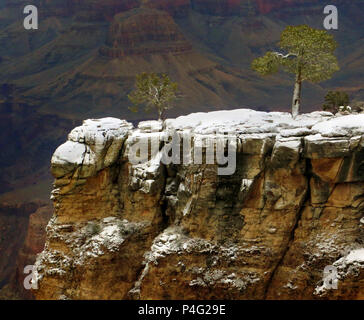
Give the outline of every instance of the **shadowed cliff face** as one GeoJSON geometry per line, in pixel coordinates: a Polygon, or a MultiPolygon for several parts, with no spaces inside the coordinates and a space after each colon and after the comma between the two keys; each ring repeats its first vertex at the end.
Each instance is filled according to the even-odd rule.
{"type": "Polygon", "coordinates": [[[256,112],[251,110],[242,109],[233,111],[191,115],[165,121],[165,132],[159,122],[142,122],[136,130],[127,122],[111,118],[87,121],[72,131],[67,142],[58,148],[52,158],[52,172],[56,178],[52,195],[55,212],[48,225],[45,250],[38,256],[34,278],[40,288],[33,291],[37,299],[320,299],[364,299],[364,140],[363,115],[333,117],[330,113],[323,112],[301,115],[294,121],[289,114],[256,112]],[[219,175],[218,166],[206,162],[208,151],[203,147],[201,165],[194,162],[164,165],[160,160],[165,143],[157,144],[157,149],[147,147],[148,140],[169,141],[170,129],[180,138],[190,136],[194,155],[200,144],[196,141],[207,141],[228,132],[231,138],[228,145],[235,147],[236,171],[230,176],[219,175]],[[334,266],[338,272],[339,285],[337,290],[330,290],[323,285],[323,273],[326,266],[334,266]],[[142,162],[137,164],[130,162],[132,152],[140,155],[142,162]],[[146,146],[146,153],[135,151],[146,146]]]}
{"type": "MultiPolygon", "coordinates": [[[[21,279],[23,274],[24,267],[29,264],[34,264],[35,259],[35,255],[43,250],[45,233],[45,226],[49,219],[52,209],[39,202],[33,202],[20,205],[8,205],[2,204],[0,207],[0,228],[1,232],[0,245],[0,288],[4,285],[10,282],[17,289],[7,291],[9,297],[14,297],[16,290],[20,297],[26,297],[22,291],[23,284],[21,279]],[[44,214],[43,224],[40,220],[42,216],[42,212],[48,212],[48,219],[44,214]],[[18,279],[15,279],[15,274],[17,275],[18,279]]],[[[4,291],[1,290],[0,297],[4,297],[4,291]]]]}
{"type": "Polygon", "coordinates": [[[3,286],[8,280],[15,267],[15,264],[18,252],[22,245],[26,234],[28,218],[29,214],[35,210],[35,204],[31,205],[17,207],[15,206],[2,206],[0,210],[1,239],[0,250],[1,258],[2,256],[0,267],[0,286],[3,286]]]}
{"type": "Polygon", "coordinates": [[[29,265],[34,265],[36,256],[44,249],[45,237],[45,228],[52,214],[52,207],[46,203],[31,203],[17,207],[4,205],[0,207],[0,216],[1,234],[0,253],[1,259],[0,272],[1,282],[0,299],[30,299],[34,298],[31,291],[24,289],[24,278],[28,275],[24,273],[24,268],[29,265]]]}

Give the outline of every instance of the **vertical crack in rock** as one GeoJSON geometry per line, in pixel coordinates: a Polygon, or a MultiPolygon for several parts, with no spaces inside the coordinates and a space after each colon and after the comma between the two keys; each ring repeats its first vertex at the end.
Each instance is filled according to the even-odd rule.
{"type": "Polygon", "coordinates": [[[284,249],[282,254],[273,270],[266,285],[264,292],[264,300],[266,300],[268,295],[269,290],[274,290],[271,286],[279,268],[282,266],[282,263],[286,257],[287,254],[290,249],[293,242],[295,238],[295,233],[299,225],[303,212],[304,208],[309,204],[310,200],[311,193],[309,179],[310,179],[309,172],[308,168],[310,168],[310,163],[308,159],[306,159],[305,176],[307,180],[307,190],[304,199],[301,203],[300,207],[298,208],[296,216],[296,220],[290,234],[287,244],[284,249]]]}

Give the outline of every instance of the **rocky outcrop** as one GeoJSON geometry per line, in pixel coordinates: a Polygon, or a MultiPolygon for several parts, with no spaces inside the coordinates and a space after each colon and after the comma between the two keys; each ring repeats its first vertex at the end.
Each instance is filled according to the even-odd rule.
{"type": "Polygon", "coordinates": [[[45,249],[37,258],[34,281],[39,286],[34,292],[37,299],[335,299],[363,299],[364,197],[364,115],[335,116],[324,112],[301,115],[294,121],[288,113],[267,113],[241,109],[239,110],[195,114],[165,121],[163,129],[159,122],[142,122],[135,130],[127,122],[111,118],[88,121],[72,131],[67,142],[58,148],[52,160],[52,169],[56,178],[52,195],[55,211],[47,227],[47,239],[45,249]],[[323,275],[326,266],[334,267],[338,276],[337,290],[327,288],[323,275]],[[225,174],[222,158],[227,157],[228,167],[236,161],[235,171],[225,174]],[[225,152],[215,159],[210,156],[219,150],[225,152]]]}
{"type": "Polygon", "coordinates": [[[101,54],[113,58],[119,58],[130,55],[166,54],[169,53],[175,54],[193,50],[192,47],[187,41],[169,14],[165,12],[151,9],[135,9],[119,15],[116,15],[110,29],[106,45],[100,49],[101,54]]]}

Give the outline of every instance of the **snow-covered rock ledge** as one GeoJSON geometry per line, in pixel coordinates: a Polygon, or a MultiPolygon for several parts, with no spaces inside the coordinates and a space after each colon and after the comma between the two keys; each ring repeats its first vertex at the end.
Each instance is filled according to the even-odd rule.
{"type": "Polygon", "coordinates": [[[73,171],[78,167],[82,166],[82,171],[79,172],[79,176],[84,178],[92,176],[102,169],[111,165],[116,161],[122,146],[128,134],[129,130],[133,128],[132,124],[125,121],[114,118],[104,118],[93,120],[84,120],[83,125],[72,130],[68,137],[68,141],[57,148],[51,160],[53,174],[56,178],[60,178],[73,171]]]}
{"type": "MultiPolygon", "coordinates": [[[[232,134],[236,136],[240,145],[248,149],[252,141],[275,141],[277,147],[283,147],[297,151],[304,150],[306,158],[331,158],[340,157],[364,142],[362,138],[364,134],[364,114],[336,116],[328,112],[316,112],[300,115],[294,120],[289,113],[279,112],[261,112],[248,109],[239,109],[228,111],[219,111],[204,113],[195,113],[173,119],[166,119],[164,126],[164,130],[186,131],[193,135],[232,134]]],[[[127,138],[132,136],[137,138],[141,136],[163,131],[163,124],[158,121],[144,121],[139,123],[138,128],[134,128],[132,124],[126,121],[113,118],[102,118],[104,119],[88,120],[84,121],[83,125],[72,130],[68,137],[68,141],[59,147],[55,152],[51,160],[53,176],[60,178],[75,171],[80,168],[77,172],[79,178],[86,178],[94,175],[99,171],[115,163],[127,138]]]]}

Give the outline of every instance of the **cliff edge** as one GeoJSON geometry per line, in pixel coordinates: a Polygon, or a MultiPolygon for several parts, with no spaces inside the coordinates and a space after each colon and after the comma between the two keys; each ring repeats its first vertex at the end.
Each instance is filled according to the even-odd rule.
{"type": "Polygon", "coordinates": [[[87,120],[69,134],[68,141],[57,149],[52,158],[52,172],[55,178],[53,193],[54,213],[48,225],[45,249],[37,258],[34,279],[38,287],[34,292],[37,299],[364,299],[364,114],[336,116],[326,112],[303,114],[293,120],[290,114],[278,112],[267,113],[244,109],[193,114],[161,122],[153,121],[141,122],[137,128],[126,121],[112,118],[87,120]],[[330,287],[334,282],[327,281],[327,267],[334,269],[337,289],[330,287]]]}

